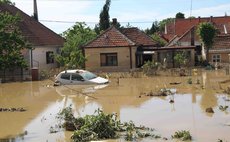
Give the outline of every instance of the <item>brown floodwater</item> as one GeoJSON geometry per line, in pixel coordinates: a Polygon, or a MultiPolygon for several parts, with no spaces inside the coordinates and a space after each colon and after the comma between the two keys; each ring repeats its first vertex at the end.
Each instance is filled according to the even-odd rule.
{"type": "MultiPolygon", "coordinates": [[[[224,111],[219,110],[219,106],[230,106],[230,96],[224,93],[223,90],[230,86],[230,75],[225,75],[225,71],[219,71],[200,71],[192,76],[179,77],[175,76],[160,76],[136,78],[120,78],[118,84],[116,79],[110,79],[111,83],[96,90],[91,86],[63,86],[53,87],[50,80],[34,82],[26,82],[8,83],[0,84],[0,108],[26,108],[25,112],[0,112],[0,141],[31,142],[70,142],[71,132],[60,131],[56,133],[50,133],[51,127],[55,128],[58,121],[56,118],[57,113],[63,108],[72,105],[74,111],[76,116],[84,116],[88,114],[94,114],[95,110],[99,108],[108,113],[117,113],[119,118],[123,122],[127,122],[131,120],[137,125],[143,125],[155,129],[155,133],[167,138],[171,141],[177,141],[170,138],[177,130],[186,130],[190,131],[194,141],[205,142],[215,142],[219,139],[230,141],[230,108],[224,111]],[[142,94],[152,91],[154,92],[163,88],[171,88],[176,89],[176,94],[164,97],[151,97],[142,94]],[[213,107],[214,113],[207,113],[205,109],[211,107],[213,107]],[[187,83],[190,77],[192,81],[192,85],[187,83]],[[87,92],[87,96],[81,94],[82,91],[87,92]],[[170,83],[180,83],[176,85],[170,85],[170,83]],[[170,100],[174,100],[174,103],[169,103],[170,100]]],[[[148,141],[165,141],[162,139],[155,140],[149,139],[144,139],[139,141],[147,142],[148,141]]],[[[119,142],[125,140],[109,140],[107,141],[119,142]]]]}

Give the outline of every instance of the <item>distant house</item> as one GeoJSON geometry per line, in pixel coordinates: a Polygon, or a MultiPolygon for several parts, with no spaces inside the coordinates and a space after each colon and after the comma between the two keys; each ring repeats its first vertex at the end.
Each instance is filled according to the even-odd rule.
{"type": "Polygon", "coordinates": [[[29,65],[29,69],[36,68],[40,71],[44,70],[48,70],[52,68],[57,67],[57,63],[54,61],[53,54],[58,53],[63,46],[64,42],[64,40],[62,37],[51,30],[32,17],[26,14],[22,11],[16,7],[12,5],[2,4],[0,4],[0,12],[7,12],[13,15],[14,15],[18,14],[21,18],[21,20],[18,25],[20,30],[22,31],[22,34],[25,38],[32,46],[33,50],[26,50],[22,51],[23,54],[29,65]]]}
{"type": "Polygon", "coordinates": [[[230,16],[218,17],[211,17],[213,16],[209,17],[201,18],[202,17],[187,19],[176,19],[172,22],[166,25],[165,28],[164,38],[168,40],[168,46],[172,47],[177,46],[196,46],[196,52],[197,58],[200,58],[201,54],[202,44],[199,37],[196,32],[197,27],[200,23],[205,22],[210,22],[217,28],[218,32],[218,34],[214,41],[213,49],[209,50],[211,54],[209,56],[210,62],[219,62],[224,63],[229,62],[226,58],[230,52],[222,52],[223,51],[230,47],[229,45],[224,43],[229,40],[230,26],[230,16]],[[220,50],[222,53],[220,57],[220,53],[219,55],[220,50]]]}
{"type": "MultiPolygon", "coordinates": [[[[126,28],[119,30],[114,26],[112,26],[105,31],[96,38],[87,44],[83,47],[85,56],[87,57],[87,61],[85,63],[85,68],[92,71],[127,71],[142,67],[146,61],[154,61],[163,62],[166,58],[169,66],[174,67],[173,56],[176,52],[184,51],[188,52],[190,59],[194,60],[194,51],[195,47],[191,46],[174,48],[170,47],[160,47],[153,39],[137,28],[133,27],[134,28],[126,28]]],[[[117,22],[115,18],[113,22],[117,22]]],[[[191,65],[193,65],[193,61],[191,61],[191,65]]]]}
{"type": "Polygon", "coordinates": [[[210,62],[214,64],[216,63],[229,64],[230,62],[230,34],[225,34],[223,35],[219,35],[214,38],[214,43],[212,48],[210,49],[209,54],[210,62]]]}

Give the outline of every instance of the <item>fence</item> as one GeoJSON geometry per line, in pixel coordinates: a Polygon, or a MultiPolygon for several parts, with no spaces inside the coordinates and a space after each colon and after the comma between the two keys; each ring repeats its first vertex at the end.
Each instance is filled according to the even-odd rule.
{"type": "Polygon", "coordinates": [[[20,69],[9,70],[11,69],[1,70],[0,71],[0,82],[7,82],[20,81],[31,80],[31,71],[29,70],[18,68],[20,69]]]}

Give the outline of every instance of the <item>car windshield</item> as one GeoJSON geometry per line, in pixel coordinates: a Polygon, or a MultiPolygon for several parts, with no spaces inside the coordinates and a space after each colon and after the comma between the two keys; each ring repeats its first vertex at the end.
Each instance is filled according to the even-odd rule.
{"type": "Polygon", "coordinates": [[[82,75],[82,77],[88,80],[89,80],[93,79],[97,77],[96,75],[90,72],[84,72],[80,74],[82,75]]]}

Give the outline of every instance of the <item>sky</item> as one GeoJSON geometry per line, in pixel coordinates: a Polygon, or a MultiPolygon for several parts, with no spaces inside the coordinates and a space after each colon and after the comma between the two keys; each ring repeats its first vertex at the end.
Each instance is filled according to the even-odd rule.
{"type": "MultiPolygon", "coordinates": [[[[192,16],[198,17],[198,16],[202,17],[219,16],[230,15],[230,0],[111,0],[110,11],[109,9],[110,21],[113,18],[117,18],[118,22],[123,26],[125,26],[129,23],[132,27],[137,27],[142,30],[147,28],[151,28],[153,21],[159,21],[171,17],[175,17],[176,13],[180,12],[184,13],[186,18],[192,16]]],[[[105,3],[105,0],[37,0],[38,10],[38,17],[40,22],[55,32],[59,34],[65,31],[73,26],[77,22],[85,22],[88,26],[92,28],[99,23],[99,16],[102,9],[105,3]]],[[[33,0],[10,0],[16,4],[14,5],[29,15],[33,15],[33,0]]]]}

